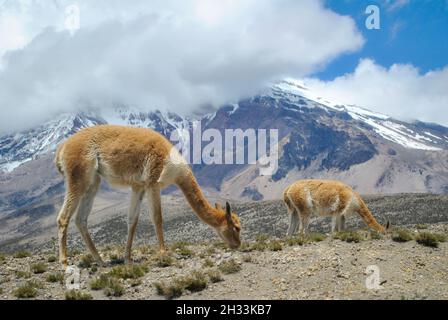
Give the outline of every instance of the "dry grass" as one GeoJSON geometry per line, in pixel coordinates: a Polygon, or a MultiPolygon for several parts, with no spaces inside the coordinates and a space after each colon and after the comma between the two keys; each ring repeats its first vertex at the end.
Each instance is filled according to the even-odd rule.
{"type": "Polygon", "coordinates": [[[424,246],[430,247],[437,248],[440,242],[445,242],[446,240],[446,236],[441,234],[426,232],[422,232],[418,234],[416,238],[416,242],[424,246]]]}
{"type": "Polygon", "coordinates": [[[64,278],[64,274],[63,274],[60,272],[54,272],[56,273],[51,273],[46,276],[46,281],[52,283],[57,283],[55,282],[63,283],[64,278]]]}
{"type": "Polygon", "coordinates": [[[132,264],[134,265],[118,266],[117,266],[111,269],[108,274],[111,276],[118,278],[125,279],[136,279],[144,276],[147,271],[148,271],[148,267],[146,265],[140,264],[132,264]]]}
{"type": "Polygon", "coordinates": [[[73,290],[66,291],[65,294],[65,299],[68,300],[92,300],[92,296],[88,293],[87,293],[80,290],[71,289],[73,290]]]}
{"type": "Polygon", "coordinates": [[[350,243],[358,243],[366,239],[358,232],[356,231],[340,231],[342,232],[338,232],[333,236],[335,240],[336,239],[350,243]]]}
{"type": "Polygon", "coordinates": [[[78,264],[79,267],[82,268],[89,268],[91,267],[94,260],[93,256],[90,254],[84,254],[86,255],[82,255],[78,264]]]}
{"type": "Polygon", "coordinates": [[[29,251],[25,250],[21,250],[14,253],[13,257],[16,258],[20,258],[18,259],[23,258],[30,257],[31,255],[31,253],[29,251]]]}
{"type": "Polygon", "coordinates": [[[231,274],[239,272],[242,269],[240,265],[234,259],[230,259],[221,263],[218,268],[223,274],[231,274]]]}
{"type": "Polygon", "coordinates": [[[39,274],[43,273],[47,271],[47,267],[45,263],[41,262],[37,263],[36,263],[32,265],[31,266],[31,271],[35,274],[39,274]]]}
{"type": "Polygon", "coordinates": [[[408,230],[404,229],[398,229],[394,231],[392,235],[392,240],[396,242],[401,242],[401,243],[410,241],[414,240],[414,236],[413,233],[408,230]]]}
{"type": "MultiPolygon", "coordinates": [[[[210,275],[211,274],[205,274],[199,271],[193,271],[191,274],[186,276],[175,278],[169,282],[165,281],[161,282],[155,282],[154,285],[159,295],[163,295],[167,299],[172,299],[181,296],[186,289],[192,292],[196,292],[204,290],[208,284],[208,280],[212,281],[210,275]]],[[[215,282],[218,282],[218,275],[214,274],[214,278],[215,282]]]]}
{"type": "Polygon", "coordinates": [[[38,293],[38,289],[43,287],[42,284],[36,281],[27,281],[27,282],[18,287],[13,293],[14,296],[20,299],[27,298],[32,298],[36,297],[38,293]]]}

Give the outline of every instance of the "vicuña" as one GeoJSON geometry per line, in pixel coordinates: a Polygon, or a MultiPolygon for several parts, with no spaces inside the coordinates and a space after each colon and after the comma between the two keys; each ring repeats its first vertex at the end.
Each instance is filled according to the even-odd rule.
{"type": "Polygon", "coordinates": [[[321,216],[332,216],[332,232],[341,231],[345,229],[345,223],[346,217],[354,213],[359,214],[366,224],[370,227],[379,232],[384,233],[389,226],[389,221],[385,227],[379,224],[375,219],[358,193],[348,186],[338,181],[324,180],[300,180],[287,187],[283,193],[283,199],[287,207],[288,212],[291,216],[291,219],[287,235],[292,237],[298,230],[301,235],[305,233],[310,219],[312,215],[321,216]]]}
{"type": "Polygon", "coordinates": [[[221,238],[232,248],[239,248],[241,224],[238,218],[227,202],[225,210],[217,204],[213,208],[203,194],[188,164],[173,145],[161,135],[150,129],[108,125],[100,125],[81,130],[70,137],[57,148],[55,162],[58,169],[65,177],[66,189],[65,199],[57,219],[59,231],[59,261],[67,267],[67,229],[71,217],[76,212],[76,224],[86,245],[95,259],[102,265],[102,260],[95,247],[87,228],[87,220],[92,208],[93,201],[102,177],[112,185],[126,186],[132,188],[131,201],[128,217],[128,236],[125,253],[125,261],[131,263],[131,251],[142,200],[146,194],[156,231],[160,252],[165,251],[162,222],[160,190],[175,183],[182,191],[192,208],[202,221],[213,227],[221,238]]]}

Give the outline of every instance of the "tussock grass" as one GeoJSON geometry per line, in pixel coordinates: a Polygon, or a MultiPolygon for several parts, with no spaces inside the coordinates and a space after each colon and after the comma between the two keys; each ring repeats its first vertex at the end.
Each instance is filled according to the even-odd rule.
{"type": "Polygon", "coordinates": [[[31,271],[35,274],[39,274],[43,273],[47,271],[47,267],[45,263],[41,262],[39,262],[31,265],[31,271]]]}
{"type": "Polygon", "coordinates": [[[175,261],[171,255],[172,254],[166,253],[162,253],[164,254],[158,254],[154,257],[153,262],[153,264],[154,266],[163,268],[168,267],[174,265],[175,261]]]}
{"type": "Polygon", "coordinates": [[[324,240],[326,239],[326,235],[322,234],[323,233],[311,232],[313,233],[308,233],[304,235],[300,235],[300,233],[298,236],[286,237],[284,240],[285,244],[289,245],[290,246],[299,245],[301,246],[308,243],[325,241],[324,240]]]}
{"type": "Polygon", "coordinates": [[[419,230],[428,229],[428,225],[426,224],[417,224],[416,223],[415,228],[419,230]]]}
{"type": "Polygon", "coordinates": [[[84,254],[86,255],[82,255],[78,264],[79,267],[82,268],[89,268],[91,267],[94,260],[93,256],[90,254],[84,254]]]}
{"type": "Polygon", "coordinates": [[[358,232],[356,231],[341,231],[343,232],[338,232],[333,236],[335,240],[336,239],[350,243],[355,242],[353,243],[358,243],[366,239],[358,232]]]}
{"type": "Polygon", "coordinates": [[[15,276],[18,278],[29,278],[31,277],[31,273],[28,271],[16,270],[15,272],[15,276]]]}
{"type": "Polygon", "coordinates": [[[14,296],[20,299],[27,298],[31,298],[36,297],[38,293],[37,289],[33,286],[27,283],[20,286],[13,292],[14,296]]]}
{"type": "Polygon", "coordinates": [[[124,289],[124,288],[118,280],[111,278],[109,284],[103,290],[104,294],[109,297],[113,296],[114,297],[119,297],[123,295],[125,290],[124,289]]]}
{"type": "Polygon", "coordinates": [[[93,290],[103,290],[104,294],[107,296],[113,296],[118,297],[124,294],[124,288],[118,279],[114,277],[107,274],[101,274],[101,275],[93,279],[90,283],[90,288],[93,290]]]}
{"type": "Polygon", "coordinates": [[[172,244],[170,248],[171,248],[172,251],[178,254],[182,257],[185,258],[189,258],[193,256],[194,256],[194,252],[189,248],[190,244],[187,242],[183,241],[179,241],[172,244]]]}
{"type": "MultiPolygon", "coordinates": [[[[186,289],[192,292],[196,292],[204,290],[208,284],[208,280],[211,279],[209,274],[205,274],[197,270],[188,275],[181,277],[175,278],[169,282],[165,281],[160,282],[156,282],[152,285],[154,285],[158,294],[165,296],[166,299],[172,299],[181,296],[186,289]]],[[[217,275],[215,274],[213,279],[217,282],[217,275]]]]}
{"type": "Polygon", "coordinates": [[[51,263],[56,262],[57,259],[55,255],[51,255],[47,258],[47,262],[51,263]]]}
{"type": "Polygon", "coordinates": [[[415,239],[413,233],[408,230],[404,229],[398,229],[394,231],[392,235],[392,240],[396,242],[401,242],[399,243],[407,242],[415,239]]]}
{"type": "Polygon", "coordinates": [[[25,250],[21,250],[16,252],[15,252],[13,256],[15,258],[20,258],[18,259],[29,257],[31,256],[31,253],[29,251],[25,250]]]}
{"type": "Polygon", "coordinates": [[[370,230],[369,233],[370,239],[373,240],[379,240],[383,239],[383,235],[380,233],[376,231],[372,230],[370,230]]]}
{"type": "Polygon", "coordinates": [[[52,283],[57,283],[55,282],[63,283],[64,277],[64,275],[60,272],[54,272],[56,273],[51,273],[46,276],[46,281],[52,283]]]}
{"type": "Polygon", "coordinates": [[[171,299],[179,297],[183,294],[184,289],[181,283],[180,283],[176,281],[173,281],[169,283],[167,282],[155,282],[153,285],[155,286],[157,293],[158,294],[163,296],[167,299],[171,299]]]}
{"type": "Polygon", "coordinates": [[[215,283],[220,282],[224,280],[220,271],[215,269],[211,270],[210,269],[207,273],[207,275],[212,283],[215,283]]]}
{"type": "Polygon", "coordinates": [[[436,248],[438,247],[440,242],[445,242],[446,240],[446,236],[442,234],[433,233],[427,232],[422,232],[418,234],[416,238],[416,242],[424,246],[436,248]]]}
{"type": "Polygon", "coordinates": [[[270,241],[267,246],[270,251],[279,251],[283,249],[283,243],[278,240],[272,240],[274,241],[270,241]]]}
{"type": "Polygon", "coordinates": [[[43,288],[42,284],[36,281],[27,281],[27,282],[18,287],[13,293],[14,296],[21,299],[24,298],[33,298],[37,296],[39,288],[43,288]]]}
{"type": "Polygon", "coordinates": [[[215,266],[215,264],[211,259],[207,258],[208,259],[205,259],[203,263],[203,267],[208,267],[210,268],[215,266]]]}
{"type": "Polygon", "coordinates": [[[221,263],[218,268],[223,274],[231,274],[239,272],[241,270],[241,266],[233,259],[231,259],[221,263]]]}
{"type": "Polygon", "coordinates": [[[111,270],[108,274],[111,276],[118,278],[125,279],[136,279],[144,276],[145,274],[148,270],[147,266],[142,264],[132,264],[134,265],[118,266],[117,266],[111,269],[111,270]]]}
{"type": "Polygon", "coordinates": [[[65,299],[68,300],[92,300],[93,298],[90,293],[87,293],[80,290],[72,289],[73,290],[66,291],[65,294],[65,299]]]}

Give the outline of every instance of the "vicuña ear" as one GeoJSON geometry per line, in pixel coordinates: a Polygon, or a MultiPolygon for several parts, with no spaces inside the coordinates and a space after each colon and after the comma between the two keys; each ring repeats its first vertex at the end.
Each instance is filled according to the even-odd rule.
{"type": "Polygon", "coordinates": [[[215,208],[219,210],[223,208],[221,206],[219,203],[215,203],[215,208]]]}
{"type": "Polygon", "coordinates": [[[226,203],[226,217],[229,222],[232,222],[231,215],[231,208],[229,203],[227,201],[226,203]]]}

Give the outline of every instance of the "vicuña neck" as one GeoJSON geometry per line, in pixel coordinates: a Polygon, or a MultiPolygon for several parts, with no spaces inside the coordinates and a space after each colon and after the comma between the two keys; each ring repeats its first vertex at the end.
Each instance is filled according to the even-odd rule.
{"type": "Polygon", "coordinates": [[[211,206],[210,204],[204,196],[191,170],[188,174],[182,177],[178,178],[177,183],[178,187],[181,189],[189,203],[192,208],[201,220],[213,227],[218,227],[221,223],[225,215],[220,215],[218,210],[211,206]]]}

